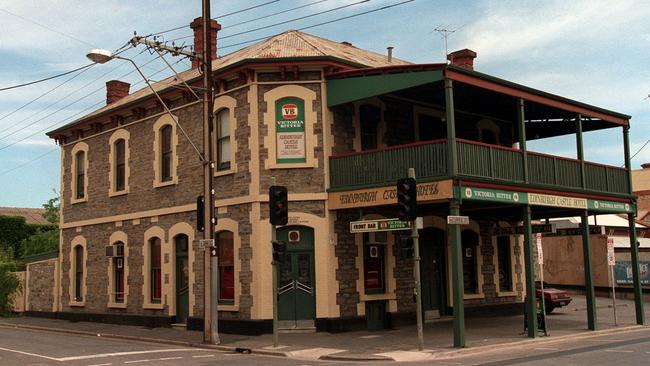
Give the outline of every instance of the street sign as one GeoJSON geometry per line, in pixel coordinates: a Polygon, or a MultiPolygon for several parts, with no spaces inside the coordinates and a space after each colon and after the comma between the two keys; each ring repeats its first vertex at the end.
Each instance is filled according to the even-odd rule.
{"type": "Polygon", "coordinates": [[[612,238],[608,238],[607,241],[607,255],[608,265],[611,266],[615,266],[616,264],[614,248],[614,239],[612,238]]]}
{"type": "MultiPolygon", "coordinates": [[[[525,226],[518,226],[516,227],[495,227],[493,230],[493,235],[496,236],[521,235],[525,233],[525,226]]],[[[556,233],[555,224],[535,224],[531,225],[532,233],[542,233],[547,234],[556,233]]]]}
{"type": "MultiPolygon", "coordinates": [[[[563,229],[557,229],[555,235],[562,236],[578,236],[582,235],[582,228],[565,228],[563,229]]],[[[604,235],[605,231],[604,226],[589,226],[589,235],[604,235]]]]}
{"type": "Polygon", "coordinates": [[[447,224],[450,225],[468,225],[469,223],[469,217],[467,216],[454,216],[450,215],[448,216],[447,217],[447,224]]]}
{"type": "Polygon", "coordinates": [[[540,233],[536,233],[535,235],[535,239],[537,250],[537,260],[539,265],[543,265],[543,257],[542,238],[542,234],[540,233]]]}
{"type": "Polygon", "coordinates": [[[361,221],[355,221],[350,223],[350,233],[376,232],[385,231],[390,231],[407,230],[411,229],[411,222],[407,221],[402,221],[396,218],[390,219],[371,220],[361,221]]]}
{"type": "Polygon", "coordinates": [[[202,249],[210,248],[214,247],[214,239],[200,239],[199,242],[199,248],[202,249]]]}

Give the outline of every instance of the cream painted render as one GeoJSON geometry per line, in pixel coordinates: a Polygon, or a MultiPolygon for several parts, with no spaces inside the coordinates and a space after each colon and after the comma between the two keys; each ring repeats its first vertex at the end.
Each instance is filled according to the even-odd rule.
{"type": "Polygon", "coordinates": [[[130,193],[129,192],[130,162],[130,133],[124,129],[119,129],[114,132],[109,139],[109,190],[108,195],[111,197],[130,193]],[[125,142],[125,166],[124,189],[119,191],[116,190],[116,159],[115,144],[119,139],[123,139],[125,142]]]}

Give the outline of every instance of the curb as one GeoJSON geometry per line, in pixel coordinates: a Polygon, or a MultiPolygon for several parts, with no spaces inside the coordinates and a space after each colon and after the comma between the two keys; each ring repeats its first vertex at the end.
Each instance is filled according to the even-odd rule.
{"type": "Polygon", "coordinates": [[[375,362],[382,361],[380,362],[389,361],[396,361],[394,358],[385,356],[377,356],[373,355],[367,356],[343,356],[329,355],[325,355],[318,358],[318,360],[329,361],[338,361],[361,362],[375,362]]]}
{"type": "Polygon", "coordinates": [[[261,349],[252,349],[240,347],[221,345],[212,345],[201,343],[179,341],[156,338],[137,337],[107,333],[100,333],[60,328],[55,328],[29,325],[6,323],[0,322],[0,327],[36,330],[51,332],[97,337],[102,337],[112,339],[128,340],[151,343],[173,345],[207,349],[211,349],[228,352],[247,353],[253,353],[263,355],[281,357],[289,357],[286,352],[261,349]]]}

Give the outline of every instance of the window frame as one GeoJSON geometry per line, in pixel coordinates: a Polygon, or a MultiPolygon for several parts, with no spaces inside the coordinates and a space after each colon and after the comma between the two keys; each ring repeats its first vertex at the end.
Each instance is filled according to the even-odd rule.
{"type": "Polygon", "coordinates": [[[171,125],[168,124],[161,127],[160,132],[160,178],[161,182],[165,183],[169,182],[173,180],[173,148],[172,137],[173,129],[171,125]],[[169,133],[167,138],[166,133],[169,133]],[[168,143],[168,146],[165,144],[168,143]]]}
{"type": "Polygon", "coordinates": [[[71,181],[70,192],[71,204],[75,204],[89,201],[88,200],[88,183],[89,179],[88,175],[89,169],[89,146],[84,142],[79,142],[71,149],[71,160],[70,169],[71,181]]]}
{"type": "Polygon", "coordinates": [[[78,244],[73,247],[74,255],[74,291],[73,289],[74,296],[73,301],[78,303],[84,302],[85,295],[83,289],[84,282],[85,264],[85,248],[80,244],[78,244]]]}
{"type": "Polygon", "coordinates": [[[160,117],[153,125],[154,138],[153,145],[154,156],[153,163],[154,176],[153,183],[153,188],[158,188],[178,184],[178,167],[179,163],[178,154],[178,144],[179,144],[176,125],[176,120],[167,114],[160,117]],[[171,126],[171,135],[169,149],[163,152],[163,131],[167,126],[171,126]],[[163,153],[169,162],[169,176],[163,178],[164,163],[163,153]]]}
{"type": "Polygon", "coordinates": [[[231,143],[232,145],[231,132],[231,113],[229,108],[220,108],[215,115],[215,126],[214,130],[215,136],[215,152],[216,171],[225,171],[231,169],[232,160],[231,143]],[[222,157],[222,144],[227,142],[228,157],[228,161],[221,161],[222,157]],[[222,116],[227,116],[228,119],[225,133],[221,122],[223,121],[222,116]]]}
{"type": "MultiPolygon", "coordinates": [[[[123,256],[115,256],[111,258],[112,262],[112,270],[113,282],[112,291],[113,289],[112,298],[112,302],[116,304],[124,304],[125,302],[125,257],[125,244],[121,242],[117,242],[112,245],[115,246],[121,246],[124,248],[122,250],[123,256]]],[[[117,248],[115,248],[115,253],[117,252],[117,248]]]]}
{"type": "Polygon", "coordinates": [[[156,236],[149,239],[148,238],[149,252],[148,258],[149,262],[149,303],[154,304],[161,304],[162,302],[162,242],[160,238],[156,236]],[[158,252],[157,261],[158,267],[154,266],[155,260],[156,258],[154,248],[156,246],[158,247],[157,252],[158,252]],[[156,293],[158,293],[159,297],[155,297],[156,293]],[[158,289],[155,288],[157,284],[158,289]]]}
{"type": "Polygon", "coordinates": [[[110,148],[109,159],[110,166],[109,175],[109,197],[119,196],[129,193],[130,163],[130,133],[124,129],[119,129],[112,134],[109,140],[109,150],[110,148]],[[120,183],[120,174],[123,181],[120,183]],[[123,147],[119,147],[121,143],[123,147]],[[119,151],[123,149],[122,153],[119,151]]]}
{"type": "MultiPolygon", "coordinates": [[[[228,230],[222,230],[217,232],[215,237],[218,245],[218,252],[219,288],[218,300],[220,304],[226,304],[230,305],[234,304],[236,295],[235,280],[235,236],[233,232],[228,230]],[[232,298],[228,298],[222,297],[223,293],[225,277],[223,270],[227,269],[229,268],[232,273],[231,279],[232,281],[230,288],[232,288],[232,298]],[[223,258],[222,239],[223,235],[230,235],[229,242],[230,248],[230,252],[232,256],[230,264],[224,264],[225,258],[223,258]]],[[[227,238],[223,240],[228,240],[227,238]]]]}

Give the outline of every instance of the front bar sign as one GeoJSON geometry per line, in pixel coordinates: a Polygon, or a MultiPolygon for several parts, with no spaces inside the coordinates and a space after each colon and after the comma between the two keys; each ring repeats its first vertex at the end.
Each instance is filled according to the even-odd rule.
{"type": "Polygon", "coordinates": [[[411,222],[407,221],[402,221],[393,217],[392,219],[367,220],[363,221],[358,221],[350,222],[350,232],[354,233],[373,232],[388,231],[411,230],[411,222]]]}
{"type": "Polygon", "coordinates": [[[286,97],[276,101],[276,135],[277,163],[302,163],[306,162],[305,134],[305,121],[304,100],[293,97],[286,97]]]}

